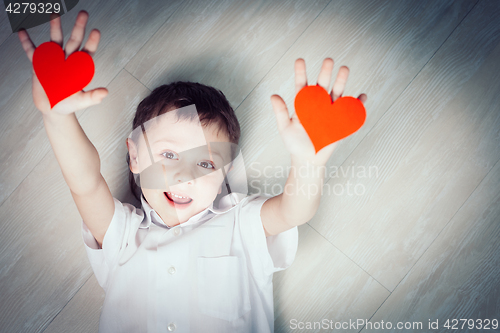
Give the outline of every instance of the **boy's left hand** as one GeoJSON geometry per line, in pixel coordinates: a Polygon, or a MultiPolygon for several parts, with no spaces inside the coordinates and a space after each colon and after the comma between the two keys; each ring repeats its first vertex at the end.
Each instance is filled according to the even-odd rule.
{"type": "MultiPolygon", "coordinates": [[[[280,96],[276,94],[271,96],[271,101],[277,121],[278,129],[281,136],[287,149],[291,155],[292,159],[298,159],[304,162],[308,161],[317,165],[325,165],[338,144],[338,141],[325,147],[316,154],[314,146],[307,133],[295,113],[290,119],[286,104],[280,96]]],[[[348,67],[342,66],[335,81],[330,95],[333,101],[342,96],[347,80],[349,73],[348,67]]],[[[330,58],[325,58],[319,74],[317,84],[322,86],[327,92],[330,84],[334,61],[330,58]]],[[[307,79],[304,60],[300,58],[295,61],[295,78],[296,94],[307,85],[307,79]]],[[[363,103],[367,102],[367,94],[362,94],[357,97],[363,103]]]]}

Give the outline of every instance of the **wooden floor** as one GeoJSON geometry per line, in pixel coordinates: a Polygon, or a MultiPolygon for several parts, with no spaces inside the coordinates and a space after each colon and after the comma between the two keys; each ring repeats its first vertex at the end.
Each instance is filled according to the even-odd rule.
{"type": "MultiPolygon", "coordinates": [[[[97,72],[89,88],[105,86],[111,92],[102,104],[76,113],[85,131],[100,153],[103,173],[115,197],[123,201],[132,200],[128,190],[125,140],[131,129],[131,123],[137,104],[156,86],[176,80],[200,82],[221,89],[235,109],[242,127],[241,145],[250,180],[256,180],[250,192],[265,191],[262,172],[266,165],[277,172],[291,163],[278,134],[269,96],[279,93],[293,112],[295,58],[305,58],[310,85],[315,83],[324,57],[335,59],[334,75],[342,64],[351,68],[345,95],[368,94],[366,123],[357,133],[342,141],[328,165],[329,175],[319,211],[309,223],[299,228],[299,247],[294,265],[274,276],[275,332],[318,332],[332,329],[293,329],[311,322],[345,323],[369,320],[369,325],[345,326],[334,331],[355,332],[421,331],[448,332],[444,325],[447,319],[500,319],[500,2],[496,0],[404,0],[192,1],[130,0],[82,1],[62,19],[66,41],[79,9],[90,12],[89,27],[101,30],[102,39],[94,60],[97,72]],[[377,329],[382,321],[392,323],[393,329],[377,329]],[[428,329],[429,322],[439,321],[439,329],[428,329]],[[411,329],[396,329],[397,322],[407,325],[411,329]]],[[[0,332],[97,332],[104,293],[96,281],[86,255],[81,236],[81,220],[50,147],[39,112],[34,107],[31,95],[31,68],[16,34],[12,34],[5,14],[0,14],[0,219],[0,332]]],[[[49,23],[28,30],[36,46],[49,39],[49,23]]],[[[276,194],[286,179],[278,176],[266,184],[267,194],[276,194]]],[[[461,324],[456,332],[477,332],[461,324]]]]}

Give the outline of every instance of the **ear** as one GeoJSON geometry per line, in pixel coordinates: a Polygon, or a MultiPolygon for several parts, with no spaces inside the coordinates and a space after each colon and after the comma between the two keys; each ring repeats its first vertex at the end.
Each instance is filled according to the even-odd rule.
{"type": "Polygon", "coordinates": [[[126,141],[127,148],[129,152],[130,162],[129,160],[129,165],[131,172],[135,174],[140,173],[139,170],[140,170],[138,164],[138,155],[137,148],[134,142],[129,138],[127,138],[126,141]]]}

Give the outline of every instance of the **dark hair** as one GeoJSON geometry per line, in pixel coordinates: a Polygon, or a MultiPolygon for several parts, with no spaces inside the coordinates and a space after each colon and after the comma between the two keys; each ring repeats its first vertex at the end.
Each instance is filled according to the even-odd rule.
{"type": "MultiPolygon", "coordinates": [[[[216,124],[221,131],[228,136],[230,142],[238,144],[240,136],[240,126],[233,109],[230,105],[225,96],[220,90],[195,82],[189,82],[177,81],[169,84],[160,86],[155,89],[145,98],[138,105],[132,125],[132,130],[134,130],[142,125],[146,122],[164,113],[190,105],[195,104],[199,119],[202,125],[216,124]]],[[[141,190],[137,185],[135,181],[134,174],[129,170],[129,180],[130,188],[134,196],[140,201],[141,190]]],[[[130,157],[127,151],[126,161],[129,166],[130,157]]]]}

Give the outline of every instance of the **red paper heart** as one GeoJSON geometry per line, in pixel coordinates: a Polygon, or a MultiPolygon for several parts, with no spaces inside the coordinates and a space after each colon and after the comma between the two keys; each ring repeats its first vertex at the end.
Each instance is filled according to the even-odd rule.
{"type": "Polygon", "coordinates": [[[43,88],[50,102],[51,108],[62,100],[81,90],[90,83],[93,77],[95,68],[92,58],[89,54],[81,51],[73,52],[65,61],[65,55],[60,45],[54,42],[45,42],[36,48],[33,55],[33,66],[35,73],[43,88]]]}
{"type": "Polygon", "coordinates": [[[366,116],[366,112],[362,102],[356,98],[348,96],[339,98],[333,103],[329,93],[322,87],[317,85],[315,86],[306,86],[299,91],[295,98],[295,108],[296,114],[311,140],[315,148],[316,153],[324,147],[328,145],[344,138],[356,132],[364,123],[366,116]]]}

